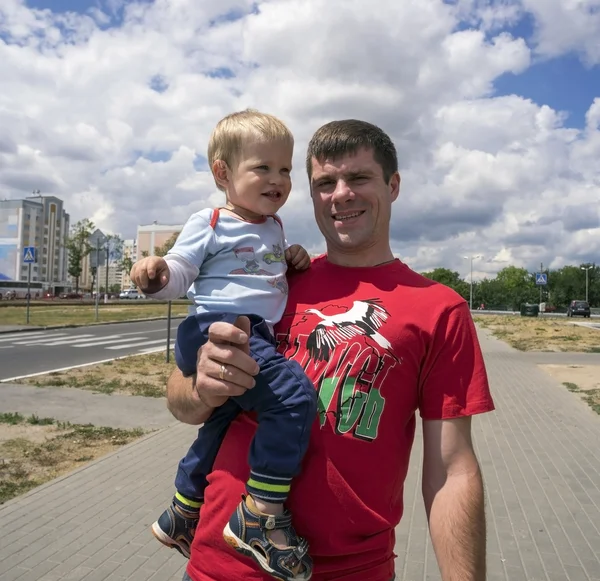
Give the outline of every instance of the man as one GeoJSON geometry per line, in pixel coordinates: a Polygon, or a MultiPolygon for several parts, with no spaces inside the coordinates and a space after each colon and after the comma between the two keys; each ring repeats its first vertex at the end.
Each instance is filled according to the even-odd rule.
{"type": "MultiPolygon", "coordinates": [[[[389,137],[379,128],[361,121],[347,120],[328,123],[316,132],[308,146],[307,167],[316,221],[326,241],[327,255],[316,259],[308,271],[290,276],[290,292],[286,314],[276,330],[280,352],[300,363],[318,391],[319,419],[314,423],[309,449],[300,475],[295,479],[289,500],[298,532],[308,540],[314,563],[314,581],[388,581],[394,578],[394,530],[403,513],[403,487],[414,437],[417,409],[422,419],[424,444],[423,494],[433,544],[444,581],[483,581],[485,577],[485,523],[482,479],[471,441],[471,415],[493,410],[485,369],[470,312],[465,301],[452,290],[416,274],[392,255],[389,237],[391,205],[398,197],[400,184],[396,151],[389,137]]],[[[242,414],[230,427],[222,445],[210,479],[186,574],[193,581],[264,580],[250,562],[227,548],[220,533],[243,492],[248,473],[247,453],[256,425],[253,418],[242,414]]],[[[216,322],[210,329],[210,340],[199,352],[196,379],[191,382],[175,370],[168,383],[168,407],[180,421],[199,425],[229,396],[251,389],[258,366],[247,354],[248,320],[240,317],[238,327],[216,322]]]]}

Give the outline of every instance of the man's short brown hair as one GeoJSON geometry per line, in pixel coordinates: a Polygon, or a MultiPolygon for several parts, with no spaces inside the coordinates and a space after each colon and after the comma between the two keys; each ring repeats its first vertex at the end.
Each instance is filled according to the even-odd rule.
{"type": "Polygon", "coordinates": [[[231,170],[238,160],[244,144],[249,140],[266,142],[273,141],[279,141],[289,145],[293,148],[294,142],[292,134],[286,125],[279,119],[272,115],[263,113],[253,109],[247,109],[242,111],[231,113],[218,122],[209,139],[208,152],[208,162],[212,171],[214,161],[223,160],[231,170]]]}
{"type": "Polygon", "coordinates": [[[398,170],[398,164],[396,148],[388,135],[381,129],[375,125],[364,121],[349,119],[329,122],[318,129],[309,142],[306,159],[306,169],[310,181],[312,174],[312,160],[315,159],[321,163],[327,160],[335,161],[346,155],[354,155],[361,149],[372,150],[375,161],[381,166],[386,184],[398,170]]]}

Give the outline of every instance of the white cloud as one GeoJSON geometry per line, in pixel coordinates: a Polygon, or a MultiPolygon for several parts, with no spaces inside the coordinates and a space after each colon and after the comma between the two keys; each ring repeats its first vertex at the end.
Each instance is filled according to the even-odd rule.
{"type": "Polygon", "coordinates": [[[222,202],[209,173],[200,169],[209,133],[220,116],[250,105],[281,116],[296,134],[294,192],[283,213],[288,237],[316,251],[324,248],[309,206],[303,159],[307,141],[317,126],[334,118],[358,117],[378,124],[391,134],[398,148],[403,178],[402,195],[394,207],[393,248],[419,270],[445,265],[467,274],[466,254],[483,253],[485,258],[474,265],[478,277],[512,263],[532,267],[540,262],[596,260],[600,251],[598,204],[600,137],[600,98],[590,105],[585,129],[567,128],[565,115],[517,96],[495,97],[493,81],[503,74],[524,72],[531,64],[532,52],[545,58],[576,50],[590,63],[598,62],[598,0],[459,0],[453,4],[432,0],[380,0],[377,4],[336,0],[272,0],[259,2],[257,11],[250,0],[157,0],[153,3],[110,0],[84,14],[59,14],[27,8],[22,0],[5,0],[0,7],[0,196],[23,197],[34,189],[62,197],[74,220],[91,216],[99,226],[132,237],[139,223],[184,222],[191,211],[222,202]],[[537,35],[529,43],[504,31],[527,12],[534,15],[537,35]]]}

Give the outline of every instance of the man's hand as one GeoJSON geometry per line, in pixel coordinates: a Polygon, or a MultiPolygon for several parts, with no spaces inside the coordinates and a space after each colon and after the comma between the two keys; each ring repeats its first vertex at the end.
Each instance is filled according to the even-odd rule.
{"type": "Polygon", "coordinates": [[[166,261],[162,257],[152,256],[143,258],[135,263],[132,268],[130,274],[131,281],[144,292],[149,294],[156,293],[167,285],[169,281],[169,269],[166,261]]]}
{"type": "Polygon", "coordinates": [[[217,407],[223,404],[229,397],[242,395],[247,389],[251,389],[255,384],[254,376],[259,372],[259,366],[249,353],[250,320],[246,317],[238,317],[234,326],[224,322],[213,323],[209,328],[209,340],[198,350],[197,370],[195,388],[199,398],[209,407],[217,407]]]}
{"type": "Polygon", "coordinates": [[[301,246],[297,244],[293,244],[285,252],[286,261],[289,267],[293,267],[295,270],[302,271],[307,269],[310,267],[311,263],[310,257],[305,249],[301,246]]]}

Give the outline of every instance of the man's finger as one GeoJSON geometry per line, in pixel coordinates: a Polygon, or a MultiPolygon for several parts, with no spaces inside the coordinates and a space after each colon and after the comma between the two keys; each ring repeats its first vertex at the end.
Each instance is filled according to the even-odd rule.
{"type": "MultiPolygon", "coordinates": [[[[201,381],[202,389],[198,391],[199,398],[212,407],[217,407],[218,405],[222,405],[223,401],[229,397],[237,397],[243,395],[247,390],[247,389],[234,383],[226,381],[216,380],[209,376],[204,376],[201,381]]],[[[199,381],[196,385],[200,385],[199,381]]]]}
{"type": "Polygon", "coordinates": [[[248,354],[242,351],[239,346],[230,345],[225,343],[219,344],[206,344],[201,348],[199,356],[198,367],[208,374],[218,378],[220,371],[220,365],[224,364],[228,369],[235,368],[242,374],[249,376],[257,375],[259,367],[255,360],[248,354]]]}
{"type": "MultiPolygon", "coordinates": [[[[228,343],[236,345],[240,345],[248,341],[248,334],[239,328],[231,324],[223,322],[215,322],[210,325],[208,333],[209,341],[216,344],[228,343]]],[[[246,317],[241,317],[238,319],[243,319],[246,317]]]]}
{"type": "MultiPolygon", "coordinates": [[[[251,329],[250,320],[244,316],[240,316],[235,320],[234,326],[243,332],[248,338],[250,337],[251,329]]],[[[239,344],[240,348],[247,354],[249,355],[249,340],[248,340],[243,343],[239,344]]]]}

